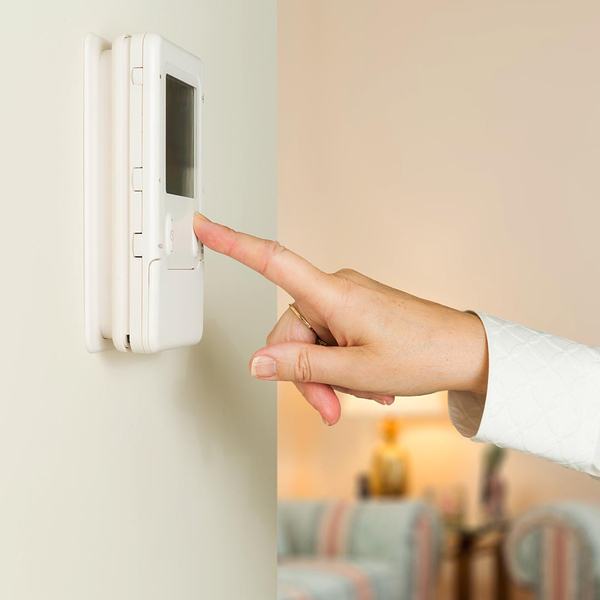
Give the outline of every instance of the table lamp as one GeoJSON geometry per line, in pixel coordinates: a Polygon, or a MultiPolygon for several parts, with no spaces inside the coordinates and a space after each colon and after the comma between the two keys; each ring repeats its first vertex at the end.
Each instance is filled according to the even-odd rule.
{"type": "Polygon", "coordinates": [[[339,394],[344,414],[349,417],[376,418],[380,420],[381,437],[374,450],[368,477],[368,495],[376,497],[400,497],[407,493],[409,485],[409,466],[408,451],[398,439],[401,427],[401,421],[441,418],[444,414],[447,397],[447,392],[439,392],[434,394],[412,397],[397,397],[393,405],[383,407],[372,401],[357,398],[343,393],[339,394]]]}

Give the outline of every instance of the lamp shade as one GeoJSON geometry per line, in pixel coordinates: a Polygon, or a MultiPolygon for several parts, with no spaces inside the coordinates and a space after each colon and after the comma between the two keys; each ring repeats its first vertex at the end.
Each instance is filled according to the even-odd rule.
{"type": "Polygon", "coordinates": [[[374,401],[359,398],[343,393],[338,393],[344,414],[349,417],[364,417],[381,419],[389,417],[407,419],[440,418],[444,416],[447,402],[447,391],[422,396],[396,397],[395,402],[389,406],[384,406],[374,401]]]}

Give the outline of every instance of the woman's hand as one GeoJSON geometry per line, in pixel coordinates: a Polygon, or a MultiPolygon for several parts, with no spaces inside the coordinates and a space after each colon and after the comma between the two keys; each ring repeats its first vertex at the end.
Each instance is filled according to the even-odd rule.
{"type": "Polygon", "coordinates": [[[487,348],[483,326],[477,316],[415,297],[377,282],[354,271],[345,269],[333,274],[325,273],[276,242],[260,239],[214,223],[197,213],[194,222],[195,235],[209,248],[226,255],[255,270],[290,294],[295,300],[295,305],[317,333],[330,347],[315,344],[316,335],[288,308],[267,337],[267,346],[257,351],[250,360],[250,371],[255,378],[274,381],[292,381],[329,426],[340,419],[340,403],[333,389],[385,404],[391,404],[396,396],[415,396],[443,390],[458,390],[485,393],[487,382],[487,348]]]}

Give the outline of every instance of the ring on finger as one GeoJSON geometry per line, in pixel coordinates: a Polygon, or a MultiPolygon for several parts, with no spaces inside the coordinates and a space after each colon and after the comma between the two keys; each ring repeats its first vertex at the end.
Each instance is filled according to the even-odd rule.
{"type": "Polygon", "coordinates": [[[299,320],[312,332],[313,332],[316,338],[316,344],[323,346],[329,346],[329,344],[320,338],[316,331],[304,316],[295,305],[295,303],[291,303],[293,304],[289,304],[289,307],[299,320]]]}

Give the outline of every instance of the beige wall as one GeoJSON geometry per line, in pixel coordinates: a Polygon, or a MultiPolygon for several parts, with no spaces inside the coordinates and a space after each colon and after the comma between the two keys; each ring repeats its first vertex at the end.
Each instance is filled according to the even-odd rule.
{"type": "MultiPolygon", "coordinates": [[[[597,75],[600,5],[592,0],[480,2],[473,0],[415,2],[343,0],[279,1],[279,234],[281,241],[328,271],[349,266],[398,288],[463,309],[473,308],[584,342],[600,344],[598,223],[600,219],[598,163],[600,150],[600,79],[597,75]]],[[[376,434],[376,423],[346,419],[329,431],[289,384],[280,386],[279,449],[279,490],[281,495],[352,495],[355,471],[367,465],[376,434]]],[[[432,425],[408,425],[405,436],[413,460],[414,490],[463,482],[474,504],[481,447],[461,438],[446,420],[432,425]]],[[[597,481],[532,457],[511,453],[507,465],[512,509],[519,510],[543,500],[567,497],[596,500],[599,488],[597,481]]],[[[281,295],[280,311],[287,305],[281,295]]]]}
{"type": "Polygon", "coordinates": [[[275,597],[275,444],[276,422],[275,391],[248,375],[247,360],[262,343],[276,312],[275,290],[266,281],[228,260],[208,253],[206,269],[205,339],[196,347],[151,356],[89,355],[84,348],[82,285],[82,49],[87,30],[112,39],[122,32],[154,30],[203,58],[205,69],[205,204],[207,215],[261,235],[275,236],[276,152],[276,7],[274,1],[212,0],[44,2],[39,0],[4,5],[0,29],[0,47],[4,60],[0,116],[4,262],[1,287],[2,338],[0,390],[0,598],[18,600],[267,599],[275,597]]]}

